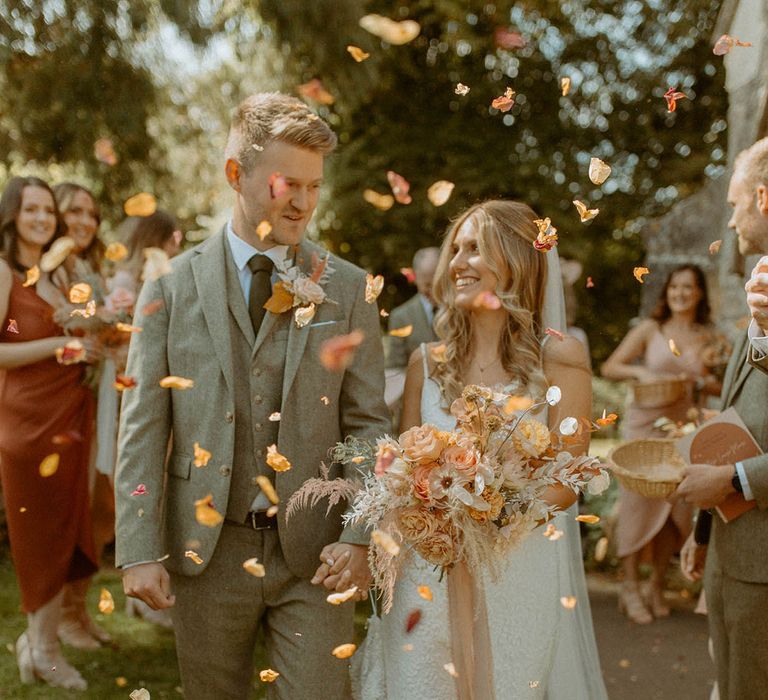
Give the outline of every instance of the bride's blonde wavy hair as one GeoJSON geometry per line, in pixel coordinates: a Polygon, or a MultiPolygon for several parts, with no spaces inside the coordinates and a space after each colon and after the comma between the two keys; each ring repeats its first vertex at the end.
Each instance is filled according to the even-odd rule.
{"type": "Polygon", "coordinates": [[[542,332],[541,321],[547,275],[546,255],[532,247],[539,231],[534,221],[538,217],[530,207],[523,203],[506,200],[490,200],[472,206],[455,219],[446,233],[441,249],[433,285],[433,295],[441,308],[435,320],[436,333],[445,345],[444,357],[434,365],[432,376],[438,383],[447,406],[463,391],[462,373],[467,369],[467,362],[474,352],[470,312],[455,306],[455,286],[449,267],[453,256],[452,245],[458,231],[469,220],[477,233],[478,249],[483,259],[498,280],[495,292],[507,314],[507,320],[500,339],[500,358],[505,371],[519,382],[519,386],[538,399],[546,389],[547,383],[543,373],[540,337],[542,332]]]}

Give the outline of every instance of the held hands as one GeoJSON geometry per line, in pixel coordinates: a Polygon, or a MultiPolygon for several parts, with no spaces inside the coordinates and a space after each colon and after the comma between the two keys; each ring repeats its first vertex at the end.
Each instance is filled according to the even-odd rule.
{"type": "Polygon", "coordinates": [[[768,335],[768,256],[763,256],[754,267],[750,278],[745,285],[745,289],[747,293],[747,301],[751,315],[761,330],[764,335],[768,335]]]}
{"type": "Polygon", "coordinates": [[[693,532],[688,537],[681,550],[680,555],[680,566],[683,576],[690,581],[697,581],[702,578],[706,559],[707,545],[698,545],[695,541],[693,532]]]}
{"type": "Polygon", "coordinates": [[[336,542],[328,545],[323,549],[320,555],[321,564],[310,582],[316,585],[322,584],[327,590],[341,592],[347,590],[353,586],[357,586],[358,590],[353,599],[362,601],[366,598],[371,579],[371,574],[368,566],[367,551],[367,546],[336,542]]]}
{"type": "Polygon", "coordinates": [[[173,606],[176,598],[171,594],[170,585],[170,576],[162,563],[150,562],[129,567],[123,571],[123,586],[125,594],[132,597],[138,598],[155,610],[165,609],[173,606]]]}
{"type": "Polygon", "coordinates": [[[701,509],[710,509],[720,504],[726,497],[735,492],[731,481],[735,473],[734,465],[726,466],[719,466],[704,464],[694,464],[684,469],[684,478],[673,495],[677,498],[681,498],[685,501],[701,509]]]}

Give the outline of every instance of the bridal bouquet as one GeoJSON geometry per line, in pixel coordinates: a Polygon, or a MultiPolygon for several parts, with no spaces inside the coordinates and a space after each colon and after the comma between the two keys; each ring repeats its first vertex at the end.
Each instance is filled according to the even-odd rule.
{"type": "Polygon", "coordinates": [[[290,500],[288,512],[328,495],[333,501],[354,494],[350,511],[345,516],[345,522],[372,529],[369,559],[375,583],[384,595],[384,611],[389,610],[398,570],[411,551],[444,571],[463,561],[470,569],[483,564],[492,572],[499,561],[554,510],[543,498],[548,487],[557,486],[598,493],[608,486],[609,476],[595,458],[587,456],[574,457],[567,447],[578,439],[577,433],[592,426],[589,421],[566,418],[555,432],[532,416],[547,403],[554,406],[560,399],[560,389],[551,386],[544,401],[535,404],[529,399],[495,392],[485,387],[469,385],[450,408],[458,426],[452,431],[442,431],[429,424],[412,427],[396,440],[388,436],[378,439],[375,446],[353,437],[335,446],[330,455],[335,462],[357,465],[362,477],[356,488],[345,480],[309,480],[290,500]]]}

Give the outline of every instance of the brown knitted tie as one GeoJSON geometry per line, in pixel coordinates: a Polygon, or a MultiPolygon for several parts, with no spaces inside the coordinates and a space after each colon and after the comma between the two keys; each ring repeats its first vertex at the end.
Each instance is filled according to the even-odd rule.
{"type": "Polygon", "coordinates": [[[251,283],[248,304],[248,309],[255,335],[258,335],[259,329],[266,312],[264,305],[272,295],[271,276],[274,266],[273,261],[265,255],[255,254],[249,260],[247,264],[253,275],[251,283]]]}

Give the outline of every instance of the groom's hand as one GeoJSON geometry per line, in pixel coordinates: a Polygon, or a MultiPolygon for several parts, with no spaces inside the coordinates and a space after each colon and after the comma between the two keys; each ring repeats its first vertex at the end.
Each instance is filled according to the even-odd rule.
{"type": "Polygon", "coordinates": [[[336,542],[328,545],[321,551],[320,558],[321,563],[311,581],[315,585],[321,584],[329,590],[334,590],[340,592],[347,590],[353,586],[357,586],[358,590],[355,596],[355,600],[364,600],[367,596],[367,592],[370,585],[371,575],[368,565],[367,546],[336,542]]]}
{"type": "Polygon", "coordinates": [[[169,573],[161,563],[151,562],[128,567],[123,572],[123,587],[126,595],[140,599],[155,610],[173,607],[176,598],[171,594],[169,573]]]}

